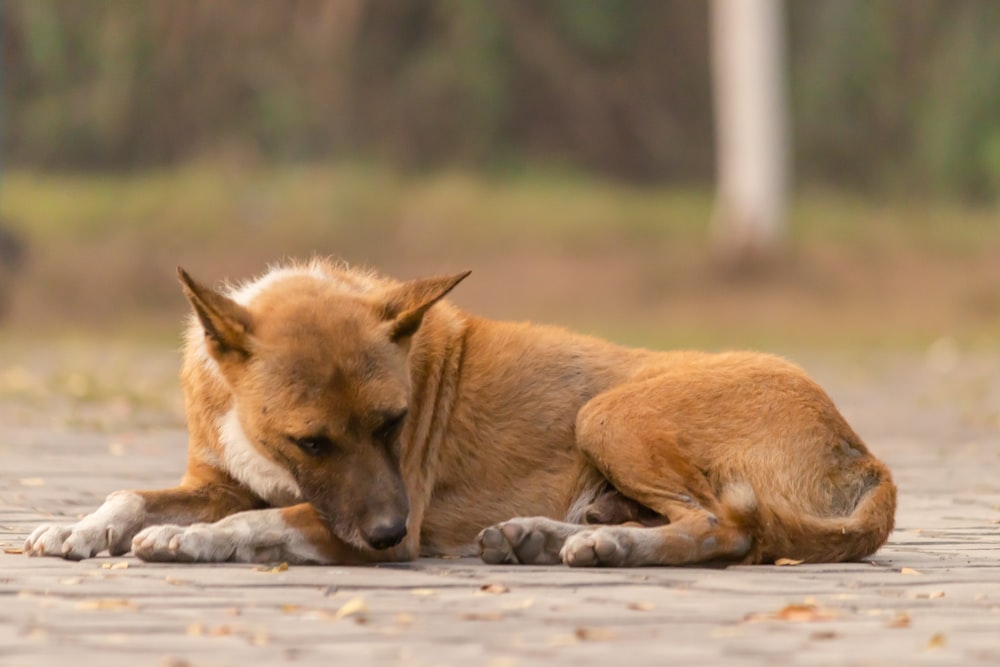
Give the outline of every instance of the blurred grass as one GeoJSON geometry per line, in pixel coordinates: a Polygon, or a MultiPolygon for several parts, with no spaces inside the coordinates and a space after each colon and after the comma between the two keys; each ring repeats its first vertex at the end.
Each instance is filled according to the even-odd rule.
{"type": "Polygon", "coordinates": [[[565,170],[533,168],[487,177],[452,171],[405,176],[367,163],[262,167],[215,159],[178,168],[119,175],[5,171],[0,197],[0,217],[27,240],[29,262],[17,286],[8,331],[28,334],[89,330],[176,334],[185,305],[173,280],[173,268],[180,263],[208,281],[246,277],[287,256],[331,254],[402,277],[469,268],[476,273],[454,297],[461,305],[484,315],[563,323],[632,343],[671,345],[783,347],[790,345],[839,347],[924,345],[945,336],[971,344],[990,345],[1000,334],[1000,212],[995,207],[952,204],[920,198],[875,201],[828,191],[805,191],[794,200],[787,256],[766,273],[750,279],[727,276],[714,261],[707,241],[712,197],[708,190],[629,186],[565,170]]]}

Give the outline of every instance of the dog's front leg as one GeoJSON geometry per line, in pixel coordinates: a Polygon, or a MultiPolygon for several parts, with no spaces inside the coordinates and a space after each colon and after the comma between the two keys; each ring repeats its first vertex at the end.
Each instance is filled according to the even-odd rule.
{"type": "Polygon", "coordinates": [[[45,524],[35,529],[25,542],[24,551],[31,556],[53,556],[76,560],[93,557],[105,550],[113,556],[121,555],[129,551],[133,537],[145,527],[166,521],[183,524],[199,521],[213,521],[233,513],[259,506],[262,502],[246,489],[230,484],[208,482],[195,485],[183,485],[172,489],[145,491],[118,491],[109,495],[101,507],[74,524],[45,524]]]}
{"type": "Polygon", "coordinates": [[[336,538],[309,503],[302,503],[291,507],[245,511],[238,513],[214,523],[199,523],[187,526],[173,525],[152,526],[139,533],[132,542],[132,551],[143,560],[163,562],[286,562],[294,564],[361,564],[384,560],[399,560],[401,555],[395,549],[379,552],[359,550],[336,538]]]}

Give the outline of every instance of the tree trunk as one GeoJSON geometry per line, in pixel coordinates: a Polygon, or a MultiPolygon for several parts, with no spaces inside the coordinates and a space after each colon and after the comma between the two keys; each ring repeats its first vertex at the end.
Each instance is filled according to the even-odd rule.
{"type": "Polygon", "coordinates": [[[786,232],[786,204],[788,188],[788,152],[783,9],[781,0],[712,0],[711,13],[712,67],[716,130],[717,196],[712,226],[713,240],[717,253],[726,264],[737,269],[765,265],[779,255],[786,232]]]}

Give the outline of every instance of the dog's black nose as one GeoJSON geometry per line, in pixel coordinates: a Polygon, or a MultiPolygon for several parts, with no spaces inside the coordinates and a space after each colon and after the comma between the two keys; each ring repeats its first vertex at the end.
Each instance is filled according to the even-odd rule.
{"type": "Polygon", "coordinates": [[[373,549],[380,550],[386,549],[395,546],[401,542],[407,534],[406,519],[398,519],[380,523],[374,526],[365,536],[369,544],[373,549]]]}

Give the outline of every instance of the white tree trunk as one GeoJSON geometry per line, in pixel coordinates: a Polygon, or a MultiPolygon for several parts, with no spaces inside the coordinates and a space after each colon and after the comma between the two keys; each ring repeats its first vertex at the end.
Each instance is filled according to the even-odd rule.
{"type": "Polygon", "coordinates": [[[774,255],[779,249],[785,234],[786,203],[788,188],[788,150],[783,7],[781,0],[711,0],[711,31],[717,167],[717,196],[712,227],[716,248],[728,260],[740,263],[774,255]]]}

